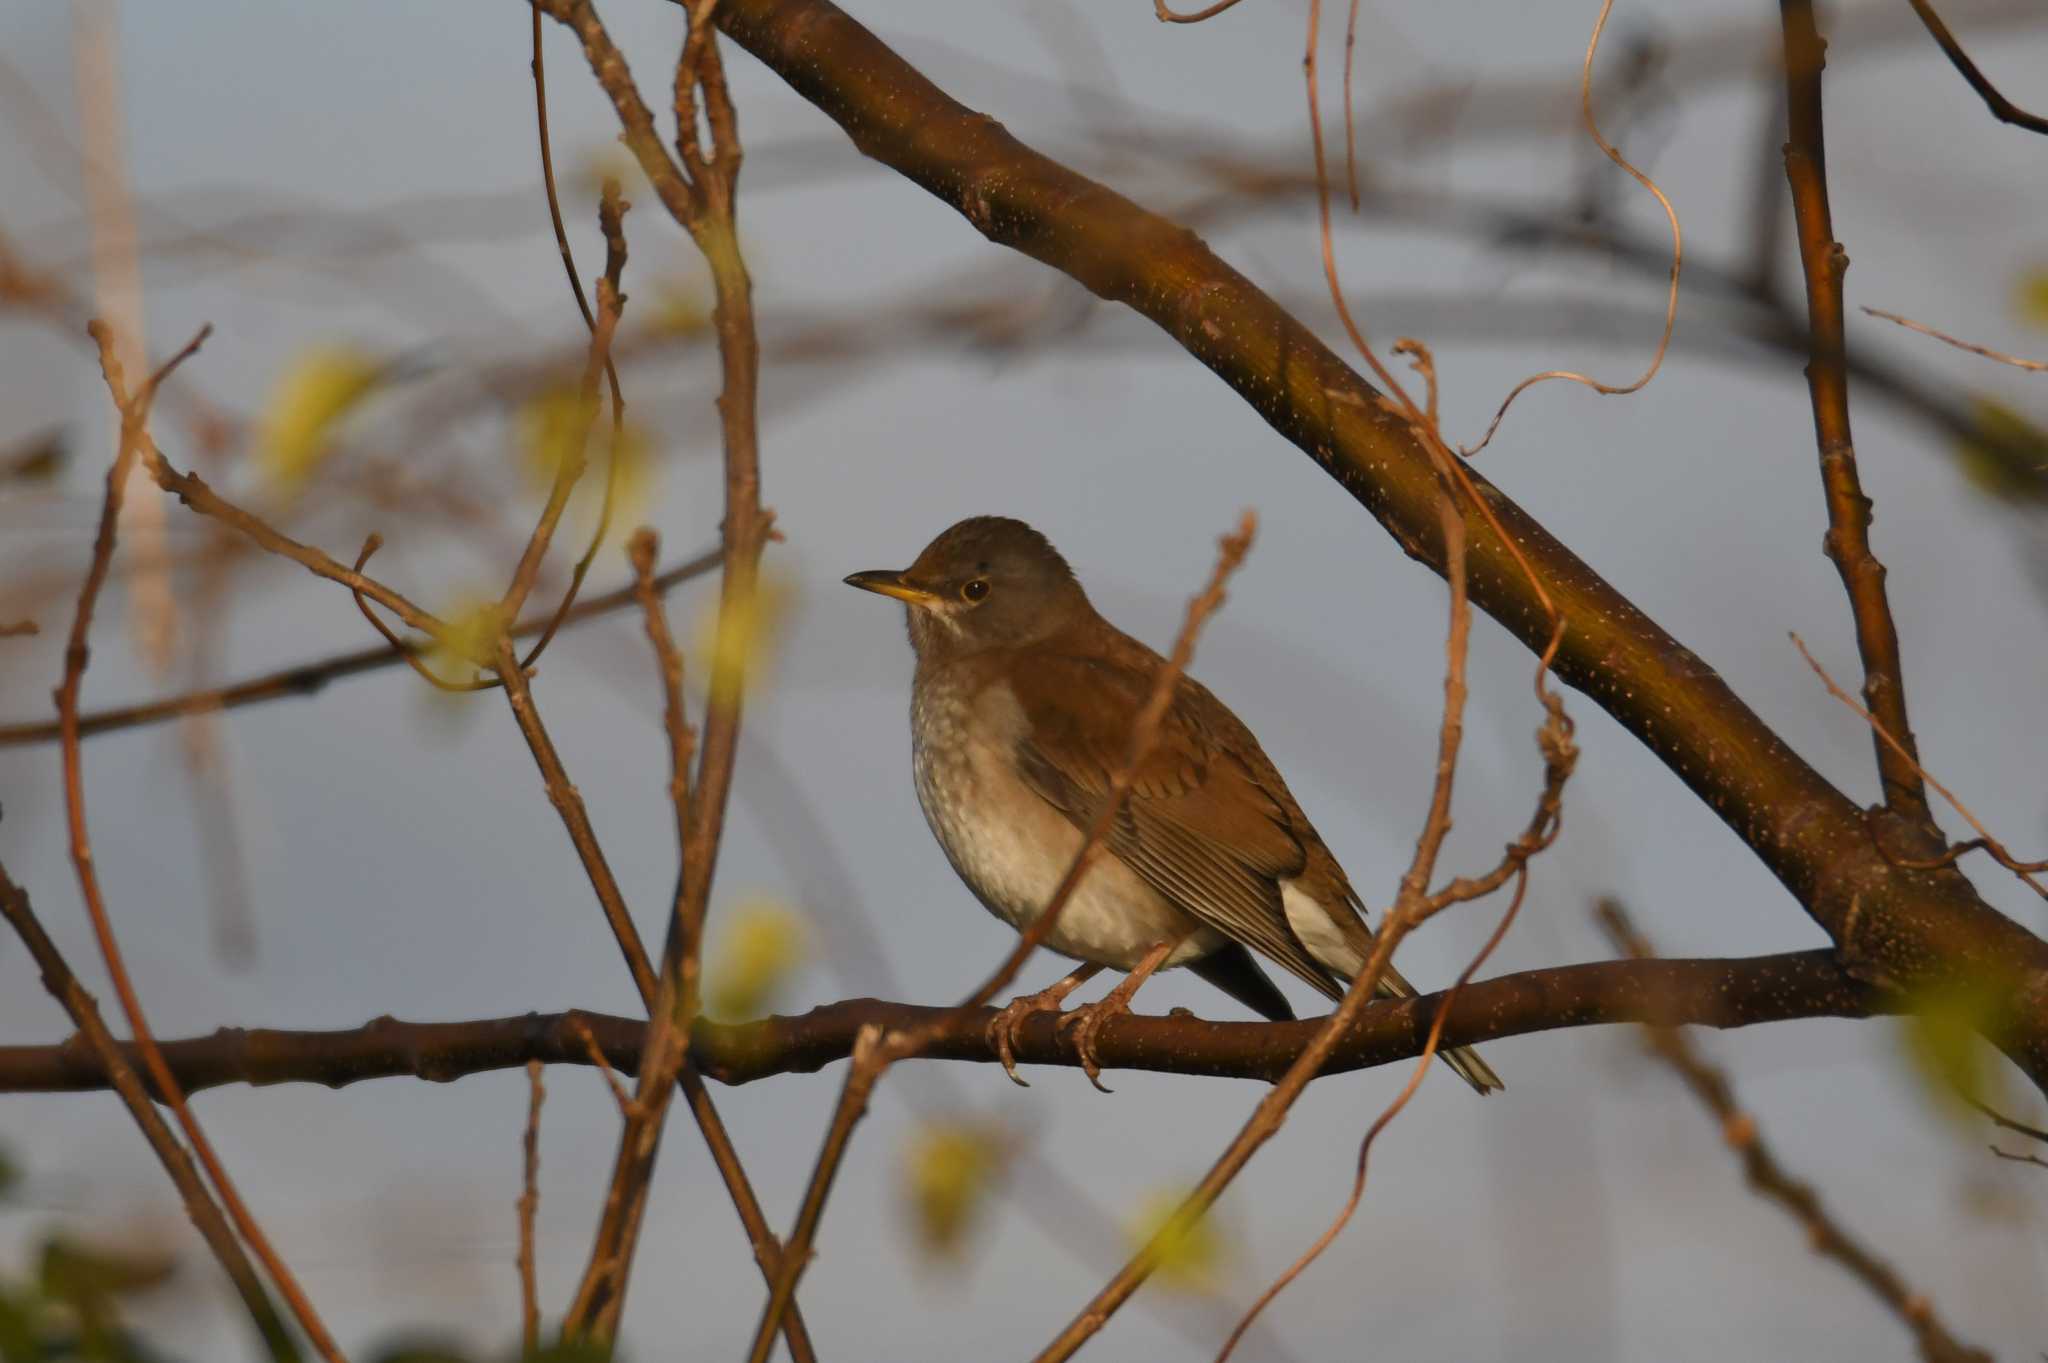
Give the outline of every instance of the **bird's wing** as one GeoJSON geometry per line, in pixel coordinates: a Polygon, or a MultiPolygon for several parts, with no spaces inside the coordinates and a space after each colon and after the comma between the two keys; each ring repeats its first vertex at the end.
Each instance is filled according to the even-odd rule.
{"type": "MultiPolygon", "coordinates": [[[[1158,743],[1138,770],[1125,808],[1105,839],[1109,849],[1159,893],[1205,924],[1264,955],[1327,994],[1335,987],[1329,972],[1312,957],[1288,925],[1279,883],[1301,872],[1308,858],[1282,804],[1203,716],[1194,683],[1184,682],[1164,721],[1158,743]]],[[[1027,784],[1081,829],[1089,828],[1128,754],[1133,722],[1152,684],[1150,672],[1100,658],[1042,654],[1009,678],[1026,721],[1018,741],[1018,767],[1027,784]]]]}

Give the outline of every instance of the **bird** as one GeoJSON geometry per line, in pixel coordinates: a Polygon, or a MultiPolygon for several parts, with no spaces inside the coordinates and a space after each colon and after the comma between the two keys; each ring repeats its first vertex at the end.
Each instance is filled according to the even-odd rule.
{"type": "MultiPolygon", "coordinates": [[[[1040,532],[1016,518],[976,515],[943,530],[906,569],[855,572],[844,583],[904,602],[915,660],[910,723],[915,791],[926,820],[952,867],[987,911],[1022,932],[1043,912],[1130,755],[1132,728],[1165,662],[1097,612],[1067,561],[1040,532]]],[[[1105,848],[1066,902],[1041,944],[1081,964],[1057,984],[1014,1000],[990,1023],[990,1037],[1008,1075],[1019,1084],[1012,1048],[1017,1029],[1036,1012],[1060,1013],[1066,996],[1106,966],[1127,975],[1102,1001],[1061,1014],[1057,1026],[1077,1029],[1076,1048],[1089,1081],[1102,1088],[1094,1042],[1101,1028],[1157,969],[1185,967],[1268,1020],[1292,1020],[1294,1010],[1251,953],[1280,966],[1332,1001],[1339,1000],[1373,948],[1362,900],[1249,728],[1201,682],[1180,676],[1154,746],[1134,773],[1126,805],[1105,838],[1105,848]]],[[[1441,1051],[1441,1058],[1481,1095],[1504,1086],[1474,1050],[1441,1051]]],[[[1411,998],[1416,990],[1388,965],[1377,984],[1380,997],[1411,998]]]]}

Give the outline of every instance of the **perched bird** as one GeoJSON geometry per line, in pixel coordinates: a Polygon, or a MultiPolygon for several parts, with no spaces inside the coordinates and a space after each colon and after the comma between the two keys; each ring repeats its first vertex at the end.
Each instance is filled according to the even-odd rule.
{"type": "MultiPolygon", "coordinates": [[[[915,787],[928,822],[953,867],[989,911],[1021,931],[1043,911],[1129,754],[1132,727],[1164,660],[1099,616],[1064,558],[1035,529],[1015,519],[977,516],[946,529],[906,570],[855,572],[845,583],[904,601],[916,660],[911,716],[915,787]]],[[[1011,1002],[992,1025],[991,1036],[1013,1080],[1012,1040],[1031,1012],[1058,1011],[1066,995],[1106,965],[1129,975],[1101,1002],[1065,1015],[1090,1078],[1100,1087],[1094,1036],[1155,969],[1185,966],[1267,1019],[1292,1019],[1290,1005],[1246,950],[1256,951],[1335,1001],[1364,964],[1373,942],[1356,892],[1248,728],[1202,684],[1184,676],[1105,847],[1055,921],[1043,945],[1084,964],[1054,986],[1011,1002]]],[[[1469,1048],[1441,1057],[1481,1094],[1503,1086],[1493,1071],[1469,1048]]],[[[1377,986],[1384,997],[1411,997],[1414,987],[1388,967],[1377,986]]]]}

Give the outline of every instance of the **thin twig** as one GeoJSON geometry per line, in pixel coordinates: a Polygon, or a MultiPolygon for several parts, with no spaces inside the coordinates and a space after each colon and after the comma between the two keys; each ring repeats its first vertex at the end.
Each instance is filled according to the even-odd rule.
{"type": "Polygon", "coordinates": [[[539,1311],[536,1275],[535,1226],[539,1196],[538,1185],[539,1161],[539,1122],[545,1095],[542,1062],[529,1059],[526,1068],[529,1084],[529,1105],[522,1143],[523,1151],[522,1192],[516,1203],[518,1230],[517,1266],[520,1284],[522,1308],[522,1337],[525,1357],[536,1355],[539,1345],[539,1311]]]}
{"type": "MultiPolygon", "coordinates": [[[[1739,1106],[1726,1073],[1704,1059],[1678,1028],[1668,1023],[1645,1024],[1646,1042],[1717,1119],[1725,1142],[1739,1155],[1749,1186],[1763,1198],[1781,1206],[1803,1226],[1813,1252],[1835,1261],[1882,1300],[1913,1333],[1928,1363],[1991,1363],[1989,1354],[1952,1338],[1937,1317],[1932,1303],[1924,1294],[1911,1289],[1888,1264],[1855,1239],[1834,1220],[1813,1188],[1784,1170],[1764,1141],[1754,1117],[1739,1106]]],[[[1617,948],[1632,959],[1645,960],[1655,955],[1618,902],[1610,899],[1599,903],[1595,914],[1617,948]]]]}
{"type": "Polygon", "coordinates": [[[1340,1236],[1361,1203],[1366,1188],[1370,1151],[1374,1142],[1408,1104],[1428,1073],[1438,1051],[1446,1019],[1457,996],[1498,946],[1517,917],[1527,892],[1528,874],[1524,864],[1509,904],[1490,936],[1444,994],[1442,1004],[1435,1010],[1429,1034],[1405,1085],[1369,1127],[1360,1144],[1352,1190],[1346,1202],[1324,1232],[1260,1295],[1237,1323],[1214,1361],[1225,1363],[1261,1313],[1340,1236]]]}
{"type": "Polygon", "coordinates": [[[661,673],[664,730],[669,740],[671,773],[669,791],[676,819],[679,850],[687,840],[687,815],[690,759],[696,739],[684,709],[684,661],[672,634],[653,571],[659,556],[659,535],[650,527],[642,527],[628,540],[627,553],[635,575],[633,589],[642,611],[645,631],[654,650],[661,673]]]}
{"type": "MultiPolygon", "coordinates": [[[[194,691],[152,702],[85,712],[79,719],[80,738],[161,722],[188,714],[225,710],[279,699],[309,696],[323,689],[329,682],[383,669],[403,660],[406,655],[418,656],[425,646],[402,642],[397,645],[364,648],[283,668],[227,685],[194,691]]],[[[565,616],[563,624],[577,624],[635,603],[636,588],[631,585],[580,602],[565,616]]],[[[666,570],[654,578],[654,588],[661,593],[718,567],[723,554],[713,549],[666,570]]],[[[61,734],[55,720],[0,725],[0,748],[56,741],[61,734]]],[[[511,631],[515,640],[539,635],[550,622],[548,617],[534,615],[511,631]]]]}
{"type": "MultiPolygon", "coordinates": [[[[444,679],[434,672],[373,610],[361,592],[351,588],[351,595],[361,615],[411,669],[436,689],[446,693],[469,693],[497,687],[501,683],[494,678],[477,678],[466,681],[444,679]]],[[[352,567],[360,575],[370,559],[382,547],[382,536],[374,532],[367,537],[352,567]]]]}
{"type": "Polygon", "coordinates": [[[112,1037],[92,996],[82,987],[36,917],[27,896],[0,865],[0,912],[13,926],[36,963],[48,991],[64,1008],[102,1070],[101,1085],[115,1089],[181,1195],[187,1213],[234,1286],[272,1359],[283,1363],[299,1356],[288,1329],[191,1158],[157,1110],[123,1047],[112,1037]]]}
{"type": "Polygon", "coordinates": [[[1980,1100],[1965,1095],[1965,1099],[1998,1127],[2043,1143],[2048,1145],[2048,1131],[2017,1121],[2002,1114],[1980,1100]]]}
{"type": "MultiPolygon", "coordinates": [[[[606,1210],[565,1333],[593,1330],[608,1339],[616,1325],[669,1096],[680,1083],[751,1240],[763,1274],[774,1281],[783,1261],[709,1095],[687,1063],[687,1047],[668,1030],[686,1031],[695,1006],[695,966],[728,803],[744,699],[746,644],[753,632],[760,552],[772,533],[772,518],[760,504],[757,405],[759,349],[755,333],[750,280],[739,248],[733,198],[742,157],[735,117],[710,27],[711,0],[690,4],[690,28],[676,77],[679,144],[689,175],[667,154],[623,57],[588,0],[535,0],[578,35],[594,75],[615,106],[625,141],[673,218],[689,232],[711,269],[722,376],[721,413],[726,472],[721,598],[706,720],[684,835],[682,863],[660,975],[640,991],[649,1009],[650,1047],[673,1059],[675,1083],[640,1092],[646,1120],[623,1133],[606,1210]],[[712,154],[705,160],[696,131],[692,91],[702,91],[712,154]]],[[[800,1319],[792,1311],[784,1329],[793,1357],[803,1363],[812,1353],[800,1319]]]]}
{"type": "Polygon", "coordinates": [[[1605,155],[1651,193],[1665,213],[1671,232],[1671,260],[1664,322],[1652,359],[1640,377],[1624,385],[1608,385],[1576,371],[1552,370],[1527,377],[1515,385],[1501,403],[1481,440],[1460,452],[1470,457],[1489,445],[1511,405],[1522,392],[1538,384],[1559,379],[1575,382],[1605,397],[1633,394],[1645,387],[1661,369],[1675,329],[1683,254],[1683,240],[1679,218],[1670,200],[1652,178],[1627,160],[1599,129],[1592,110],[1592,78],[1594,59],[1615,0],[1605,0],[1594,26],[1583,61],[1580,88],[1580,112],[1586,132],[1605,155]]]}
{"type": "Polygon", "coordinates": [[[628,907],[592,827],[582,797],[570,779],[534,702],[529,678],[522,668],[509,638],[500,637],[495,665],[516,722],[542,774],[547,797],[564,825],[643,1001],[651,1003],[655,992],[655,976],[628,907]]]}
{"type": "Polygon", "coordinates": [[[1929,336],[1950,346],[2010,366],[2031,372],[2048,372],[2048,361],[2030,360],[1965,341],[1927,325],[1895,313],[1863,305],[1860,310],[1868,315],[1892,322],[1913,331],[1929,336]]]}
{"type": "MultiPolygon", "coordinates": [[[[556,610],[523,664],[530,669],[547,647],[576,600],[589,569],[609,531],[615,502],[624,429],[624,399],[614,357],[607,353],[604,366],[611,400],[611,434],[600,510],[588,546],[572,568],[571,579],[556,610]]],[[[598,324],[585,295],[562,217],[554,172],[547,101],[540,6],[534,4],[531,13],[531,71],[534,85],[539,155],[546,200],[555,240],[579,312],[593,338],[598,324]]],[[[615,291],[621,290],[625,250],[622,220],[627,207],[616,181],[608,178],[600,189],[600,226],[608,247],[605,273],[615,291]]]]}
{"type": "Polygon", "coordinates": [[[1863,697],[1899,746],[1874,742],[1886,807],[1924,827],[1931,822],[1925,789],[1917,773],[1917,746],[1909,724],[1898,635],[1885,588],[1885,570],[1870,545],[1871,503],[1861,486],[1850,422],[1842,284],[1849,258],[1834,236],[1827,181],[1822,83],[1826,48],[1816,25],[1813,0],[1780,0],[1787,98],[1787,140],[1784,152],[1806,292],[1810,358],[1806,369],[1828,516],[1823,550],[1835,564],[1850,601],[1865,676],[1863,697]]]}
{"type": "MultiPolygon", "coordinates": [[[[592,330],[585,370],[578,392],[575,423],[569,436],[562,444],[549,495],[499,606],[507,620],[517,616],[534,584],[560,518],[587,465],[587,446],[598,403],[597,382],[609,361],[609,350],[625,299],[609,274],[599,281],[596,323],[592,330]]],[[[616,263],[622,267],[624,252],[619,250],[616,263]]]]}
{"type": "Polygon", "coordinates": [[[89,659],[88,639],[96,603],[111,565],[127,478],[138,458],[147,461],[154,452],[146,426],[151,401],[166,376],[200,347],[212,330],[205,326],[130,397],[111,329],[94,322],[92,329],[108,390],[121,419],[119,449],[109,473],[92,560],[80,593],[65,655],[65,669],[55,697],[61,729],[66,816],[73,862],[102,961],[145,1065],[160,1095],[171,1107],[196,1159],[203,1167],[235,1229],[261,1264],[317,1352],[332,1363],[344,1363],[342,1354],[299,1285],[246,1205],[190,1108],[157,1047],[113,930],[96,870],[87,823],[81,746],[77,732],[80,690],[89,659]]]}
{"type": "Polygon", "coordinates": [[[2048,900],[2048,888],[2033,877],[2048,868],[2048,863],[2020,861],[2012,855],[1957,796],[1922,766],[1913,752],[1889,731],[1875,715],[1840,686],[1812,654],[1798,633],[1790,633],[1792,642],[1831,695],[1861,717],[1871,728],[1880,741],[1921,780],[1932,787],[1978,835],[1977,839],[1953,849],[1942,857],[1918,864],[1900,861],[1895,864],[1931,868],[1946,864],[1974,846],[1980,847],[2042,897],[2048,900]]]}
{"type": "Polygon", "coordinates": [[[1218,0],[1199,11],[1187,12],[1178,12],[1171,9],[1164,0],[1154,0],[1156,18],[1162,22],[1180,24],[1199,23],[1214,17],[1234,7],[1240,0],[1218,0]]]}
{"type": "Polygon", "coordinates": [[[600,1072],[614,1098],[622,1119],[630,1118],[634,1105],[634,1100],[621,1083],[617,1074],[584,1017],[575,1013],[571,1029],[584,1046],[592,1063],[600,1072]]]}
{"type": "MultiPolygon", "coordinates": [[[[1439,504],[1451,601],[1446,648],[1445,699],[1436,772],[1423,829],[1394,906],[1374,938],[1372,951],[1350,984],[1344,998],[1209,1169],[1150,1241],[1139,1249],[1068,1325],[1035,1358],[1035,1363],[1061,1363],[1087,1342],[1150,1276],[1159,1261],[1166,1236],[1202,1218],[1258,1150],[1281,1128],[1291,1107],[1374,998],[1395,948],[1424,915],[1428,882],[1450,823],[1450,800],[1462,730],[1465,662],[1470,616],[1466,587],[1464,521],[1451,497],[1449,473],[1455,466],[1446,454],[1439,460],[1442,479],[1439,504]]],[[[1553,764],[1545,799],[1570,775],[1570,757],[1553,764]]],[[[1561,740],[1563,751],[1570,752],[1568,733],[1561,740]]]]}
{"type": "Polygon", "coordinates": [[[1910,0],[1913,9],[1952,64],[1984,102],[1992,114],[2001,121],[2037,133],[2048,134],[2048,118],[2028,112],[2007,100],[1962,49],[1952,33],[1928,0],[1910,0]]]}

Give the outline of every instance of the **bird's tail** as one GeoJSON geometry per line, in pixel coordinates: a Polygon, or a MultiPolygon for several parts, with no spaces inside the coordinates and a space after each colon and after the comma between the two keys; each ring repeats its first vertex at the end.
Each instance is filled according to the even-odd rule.
{"type": "MultiPolygon", "coordinates": [[[[1504,1088],[1504,1083],[1472,1047],[1459,1047],[1438,1051],[1438,1057],[1482,1096],[1504,1088]]],[[[1415,997],[1417,990],[1389,964],[1383,971],[1376,992],[1383,997],[1402,999],[1415,997]]]]}

